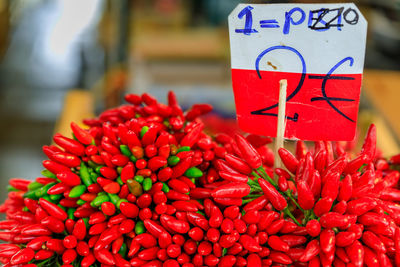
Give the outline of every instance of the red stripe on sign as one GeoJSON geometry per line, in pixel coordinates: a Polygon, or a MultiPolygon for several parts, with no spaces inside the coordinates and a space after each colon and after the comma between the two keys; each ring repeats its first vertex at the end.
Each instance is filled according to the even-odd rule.
{"type": "Polygon", "coordinates": [[[239,126],[244,131],[256,134],[275,137],[277,120],[279,87],[279,80],[284,79],[288,80],[286,112],[287,119],[285,133],[285,138],[308,140],[329,140],[333,141],[344,140],[349,141],[354,139],[358,112],[362,74],[333,74],[329,76],[322,74],[308,74],[265,71],[260,72],[261,79],[255,70],[232,69],[232,80],[239,126]]]}

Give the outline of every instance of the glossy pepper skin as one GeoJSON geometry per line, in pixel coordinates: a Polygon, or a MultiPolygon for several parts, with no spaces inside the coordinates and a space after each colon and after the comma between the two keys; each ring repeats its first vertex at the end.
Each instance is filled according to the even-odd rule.
{"type": "Polygon", "coordinates": [[[276,190],[276,188],[267,181],[263,179],[258,179],[258,182],[265,195],[275,208],[280,211],[286,208],[287,206],[287,202],[285,198],[276,190]]]}
{"type": "Polygon", "coordinates": [[[235,140],[241,154],[241,157],[246,160],[246,161],[252,169],[256,169],[262,166],[262,160],[260,155],[259,154],[251,144],[242,136],[238,134],[235,135],[235,140]]]}

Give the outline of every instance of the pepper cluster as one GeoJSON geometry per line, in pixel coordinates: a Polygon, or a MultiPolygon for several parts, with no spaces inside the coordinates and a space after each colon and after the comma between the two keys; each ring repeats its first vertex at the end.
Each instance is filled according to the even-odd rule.
{"type": "Polygon", "coordinates": [[[0,261],[6,266],[241,266],[391,266],[400,266],[400,192],[398,188],[400,155],[388,161],[376,155],[376,127],[371,125],[360,154],[354,157],[338,143],[316,142],[312,149],[308,149],[302,141],[298,141],[295,155],[282,148],[278,153],[286,168],[271,168],[275,157],[267,146],[271,139],[254,135],[249,136],[218,134],[212,136],[204,132],[204,125],[198,117],[210,111],[212,106],[197,103],[184,113],[177,102],[174,93],[168,93],[168,105],[164,105],[148,94],[138,95],[131,94],[124,97],[129,104],[105,111],[97,118],[83,121],[89,127],[85,130],[71,122],[73,139],[58,135],[53,136],[56,145],[44,146],[43,151],[50,158],[42,163],[46,170],[34,182],[11,178],[8,198],[0,210],[6,213],[6,220],[0,222],[0,239],[7,243],[0,245],[0,261]]]}

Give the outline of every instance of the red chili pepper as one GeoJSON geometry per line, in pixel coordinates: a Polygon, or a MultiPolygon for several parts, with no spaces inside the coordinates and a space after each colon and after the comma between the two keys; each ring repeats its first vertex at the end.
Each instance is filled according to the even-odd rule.
{"type": "Polygon", "coordinates": [[[327,153],[325,149],[322,149],[324,150],[320,150],[315,156],[314,163],[314,168],[320,172],[318,173],[323,173],[324,170],[326,166],[327,162],[327,153]]]}
{"type": "Polygon", "coordinates": [[[335,242],[336,246],[340,247],[344,247],[348,246],[353,243],[356,237],[356,234],[353,232],[348,232],[344,231],[346,232],[340,232],[336,235],[335,240],[335,242]]]}
{"type": "Polygon", "coordinates": [[[46,169],[55,174],[57,174],[63,172],[69,172],[70,170],[71,169],[65,166],[50,160],[44,160],[42,164],[46,169]]]}
{"type": "Polygon", "coordinates": [[[376,137],[377,139],[376,132],[376,126],[373,124],[371,124],[367,132],[367,134],[364,140],[364,143],[361,150],[361,153],[364,154],[368,156],[369,160],[373,160],[375,156],[376,150],[376,137]]]}
{"type": "Polygon", "coordinates": [[[246,196],[250,193],[251,189],[249,185],[242,183],[231,183],[224,185],[220,186],[213,191],[211,195],[215,198],[242,198],[246,196]]]}
{"type": "Polygon", "coordinates": [[[62,221],[66,220],[68,216],[66,212],[56,205],[42,198],[39,201],[39,205],[50,214],[54,217],[62,221]]]}
{"type": "Polygon", "coordinates": [[[82,220],[84,219],[79,219],[75,224],[72,234],[79,240],[83,240],[85,238],[86,234],[86,226],[84,221],[82,220]]]}
{"type": "Polygon", "coordinates": [[[289,246],[287,243],[280,239],[280,237],[273,235],[268,238],[268,244],[271,248],[275,250],[284,252],[288,252],[290,247],[289,246]]]}
{"type": "Polygon", "coordinates": [[[348,217],[344,215],[334,212],[330,212],[323,214],[320,218],[320,223],[322,227],[327,228],[342,227],[347,225],[348,223],[348,217]]]}
{"type": "Polygon", "coordinates": [[[324,178],[324,183],[322,188],[321,195],[322,198],[327,197],[331,198],[334,200],[335,200],[338,194],[339,190],[340,174],[336,172],[331,172],[325,177],[324,178]]]}
{"type": "Polygon", "coordinates": [[[40,223],[45,226],[50,230],[55,233],[61,233],[65,230],[64,223],[60,220],[52,216],[48,216],[41,220],[40,223]]]}
{"type": "Polygon", "coordinates": [[[17,178],[13,178],[9,180],[9,184],[13,187],[19,190],[26,191],[28,190],[28,186],[31,182],[32,181],[17,178]]]}
{"type": "Polygon", "coordinates": [[[279,211],[284,209],[287,207],[287,203],[285,198],[275,189],[275,187],[265,180],[263,179],[258,179],[258,182],[265,195],[267,198],[271,203],[275,209],[279,210],[279,211]]]}
{"type": "Polygon", "coordinates": [[[328,166],[322,174],[322,183],[326,183],[325,182],[326,177],[328,177],[330,173],[338,172],[340,174],[342,173],[347,164],[347,162],[346,158],[342,156],[337,159],[329,164],[328,166]]]}
{"type": "Polygon", "coordinates": [[[309,261],[317,255],[318,255],[320,251],[320,247],[319,242],[316,238],[308,243],[305,249],[304,254],[300,257],[299,261],[302,262],[307,262],[309,261]]]}
{"type": "Polygon", "coordinates": [[[280,157],[282,161],[282,162],[291,173],[295,174],[299,165],[299,162],[293,154],[287,150],[283,148],[280,148],[278,151],[280,157]]]}
{"type": "Polygon", "coordinates": [[[362,236],[362,240],[364,244],[368,246],[372,249],[378,253],[386,253],[386,249],[385,245],[378,236],[373,233],[370,231],[365,231],[362,236]]]}
{"type": "Polygon", "coordinates": [[[289,265],[293,263],[292,259],[287,255],[285,253],[274,251],[272,251],[269,256],[269,259],[276,263],[285,265],[289,265]]]}
{"type": "Polygon", "coordinates": [[[181,146],[187,146],[191,147],[197,142],[204,127],[204,124],[202,123],[197,123],[195,127],[191,128],[193,129],[183,137],[180,143],[181,146]]]}
{"type": "Polygon", "coordinates": [[[191,167],[192,157],[188,157],[181,160],[180,161],[177,165],[172,168],[172,173],[171,178],[176,178],[183,175],[187,169],[188,169],[191,167]]]}
{"type": "Polygon", "coordinates": [[[74,135],[78,141],[82,143],[83,144],[87,145],[91,144],[94,140],[93,136],[88,132],[79,127],[76,123],[72,122],[71,123],[70,125],[74,135]]]}
{"type": "Polygon", "coordinates": [[[190,192],[190,190],[189,186],[185,183],[179,180],[175,179],[171,179],[168,183],[168,186],[174,190],[180,193],[185,194],[190,192]]]}
{"type": "Polygon", "coordinates": [[[63,136],[59,134],[56,134],[53,138],[54,142],[58,145],[63,148],[67,151],[75,155],[79,156],[83,156],[85,153],[85,148],[82,144],[77,141],[63,136]]]}
{"type": "Polygon", "coordinates": [[[284,242],[290,246],[288,247],[294,247],[299,246],[306,243],[307,242],[307,238],[303,236],[295,235],[283,235],[279,238],[284,242]]]}
{"type": "Polygon", "coordinates": [[[22,249],[14,255],[12,257],[10,261],[11,264],[13,265],[17,265],[27,263],[33,259],[35,254],[35,253],[32,249],[28,248],[23,248],[25,249],[22,249]]]}
{"type": "Polygon", "coordinates": [[[377,206],[377,202],[374,199],[370,198],[364,197],[362,198],[361,198],[348,202],[347,208],[347,212],[351,214],[353,214],[359,216],[373,209],[377,206]]]}
{"type": "Polygon", "coordinates": [[[252,171],[251,167],[245,162],[239,158],[233,155],[229,154],[225,154],[225,159],[230,167],[243,174],[250,174],[252,171]]]}
{"type": "Polygon", "coordinates": [[[107,249],[102,249],[100,250],[94,250],[94,255],[95,257],[100,263],[113,266],[116,264],[114,257],[107,249]]]}
{"type": "Polygon", "coordinates": [[[359,267],[363,266],[364,260],[364,250],[362,244],[357,240],[356,240],[349,246],[345,248],[345,250],[347,254],[354,266],[359,267]]]}
{"type": "Polygon", "coordinates": [[[261,196],[257,198],[246,204],[243,208],[244,211],[247,212],[251,210],[259,210],[263,209],[268,202],[267,198],[265,196],[261,196]]]}
{"type": "Polygon", "coordinates": [[[299,180],[297,183],[297,192],[298,196],[297,200],[300,206],[301,207],[305,210],[308,210],[313,208],[314,207],[314,203],[315,201],[314,196],[312,192],[304,180],[299,180]]]}
{"type": "Polygon", "coordinates": [[[79,176],[74,173],[70,171],[64,171],[66,172],[61,172],[57,173],[57,178],[63,183],[69,186],[75,186],[81,184],[81,180],[79,176]]]}
{"type": "Polygon", "coordinates": [[[247,163],[251,168],[256,169],[262,166],[262,161],[261,157],[255,148],[242,136],[236,133],[235,138],[236,144],[240,151],[241,156],[247,163]]]}

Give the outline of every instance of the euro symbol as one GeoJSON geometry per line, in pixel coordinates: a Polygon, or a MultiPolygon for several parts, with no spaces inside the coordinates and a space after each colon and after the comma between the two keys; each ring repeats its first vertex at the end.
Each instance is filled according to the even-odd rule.
{"type": "Polygon", "coordinates": [[[332,73],[339,67],[347,61],[349,61],[350,68],[353,64],[355,60],[351,57],[346,57],[340,61],[332,68],[331,68],[327,74],[322,76],[316,75],[309,75],[308,78],[311,79],[322,79],[321,91],[323,96],[321,97],[315,97],[311,98],[311,102],[316,101],[325,101],[339,114],[348,120],[352,122],[356,122],[354,120],[350,118],[340,110],[331,102],[336,101],[350,102],[355,101],[354,99],[344,98],[332,97],[328,97],[326,93],[326,85],[327,81],[332,79],[335,80],[352,80],[356,79],[352,77],[338,76],[331,76],[332,73]]]}

